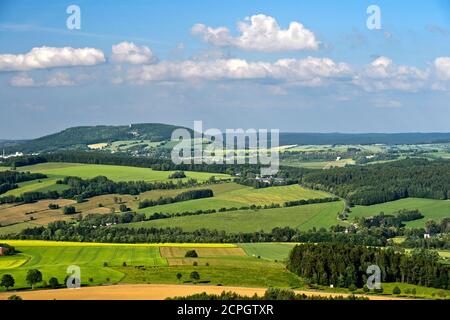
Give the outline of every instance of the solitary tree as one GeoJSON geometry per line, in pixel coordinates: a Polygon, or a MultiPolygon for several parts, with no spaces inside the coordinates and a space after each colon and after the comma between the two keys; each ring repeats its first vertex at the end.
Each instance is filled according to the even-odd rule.
{"type": "Polygon", "coordinates": [[[49,279],[49,284],[52,289],[55,289],[59,287],[59,282],[57,278],[53,277],[49,279]]]}
{"type": "Polygon", "coordinates": [[[27,283],[30,284],[33,289],[34,289],[34,285],[42,281],[42,274],[39,270],[35,269],[32,269],[28,271],[26,278],[27,283]]]}
{"type": "Polygon", "coordinates": [[[197,271],[193,271],[190,275],[190,277],[194,282],[194,283],[200,279],[200,275],[197,271]]]}
{"type": "Polygon", "coordinates": [[[5,287],[7,291],[9,289],[7,288],[14,287],[15,283],[15,281],[12,275],[8,274],[4,274],[2,278],[0,284],[0,286],[5,287]]]}
{"type": "Polygon", "coordinates": [[[395,288],[394,286],[393,292],[392,290],[393,294],[399,295],[397,294],[401,294],[401,290],[397,285],[395,288]]]}
{"type": "Polygon", "coordinates": [[[194,250],[189,250],[185,253],[185,257],[195,258],[199,256],[198,255],[196,251],[194,250]]]}
{"type": "Polygon", "coordinates": [[[176,278],[177,276],[178,281],[180,281],[182,277],[182,274],[181,273],[177,273],[176,278]]]}
{"type": "Polygon", "coordinates": [[[76,212],[76,208],[73,206],[66,206],[68,207],[64,207],[63,212],[65,215],[69,215],[77,213],[76,212]]]}

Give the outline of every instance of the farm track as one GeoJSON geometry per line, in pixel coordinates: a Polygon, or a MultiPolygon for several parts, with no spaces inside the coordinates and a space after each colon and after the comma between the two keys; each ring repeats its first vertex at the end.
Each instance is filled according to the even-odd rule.
{"type": "MultiPolygon", "coordinates": [[[[85,287],[77,289],[39,290],[34,291],[12,292],[14,291],[0,293],[0,300],[4,300],[13,294],[18,294],[25,300],[165,300],[163,299],[179,296],[185,296],[205,292],[209,294],[220,294],[224,291],[230,291],[235,292],[241,295],[252,296],[255,294],[262,296],[266,290],[265,288],[230,287],[224,286],[186,285],[175,285],[152,284],[148,285],[121,285],[85,287]]],[[[347,294],[335,293],[330,293],[319,291],[294,291],[298,294],[304,294],[308,296],[335,297],[342,296],[347,297],[351,295],[347,294]]],[[[361,297],[366,297],[370,300],[408,300],[405,298],[401,298],[381,296],[366,296],[358,295],[361,297]]]]}

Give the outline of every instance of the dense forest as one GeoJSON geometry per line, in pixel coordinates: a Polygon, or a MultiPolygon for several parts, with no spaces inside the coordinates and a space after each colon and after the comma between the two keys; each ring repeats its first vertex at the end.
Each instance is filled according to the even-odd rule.
{"type": "Polygon", "coordinates": [[[368,205],[401,199],[410,197],[440,199],[444,200],[450,198],[450,161],[431,161],[423,159],[406,159],[393,162],[363,166],[355,166],[343,168],[335,168],[328,170],[323,170],[309,173],[304,176],[303,181],[303,185],[313,188],[322,189],[338,195],[347,199],[351,204],[368,205]]]}
{"type": "Polygon", "coordinates": [[[390,248],[385,249],[329,243],[320,244],[304,244],[296,246],[292,251],[289,258],[288,269],[300,276],[305,278],[313,283],[327,286],[332,284],[337,287],[348,287],[355,286],[361,289],[367,281],[366,269],[371,265],[377,265],[381,270],[381,282],[400,282],[445,289],[449,289],[450,267],[439,262],[439,254],[425,250],[414,251],[410,254],[397,252],[390,248]]]}

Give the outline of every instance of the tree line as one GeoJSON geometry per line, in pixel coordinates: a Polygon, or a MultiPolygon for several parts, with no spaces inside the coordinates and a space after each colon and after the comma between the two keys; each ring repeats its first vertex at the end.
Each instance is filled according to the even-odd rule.
{"type": "Polygon", "coordinates": [[[210,230],[199,227],[199,229],[192,232],[187,232],[178,227],[168,228],[142,227],[138,228],[122,227],[113,224],[143,221],[143,214],[126,213],[120,214],[79,216],[76,223],[68,221],[58,221],[50,223],[45,228],[44,226],[24,229],[18,233],[0,236],[6,239],[39,240],[115,243],[165,243],[169,242],[178,243],[240,243],[263,242],[304,242],[308,243],[329,242],[339,242],[349,244],[358,244],[370,246],[385,246],[388,239],[379,236],[363,234],[347,234],[343,232],[335,232],[322,229],[318,231],[314,229],[305,232],[287,227],[283,228],[275,228],[268,232],[261,231],[245,233],[228,233],[224,231],[210,230]]]}
{"type": "Polygon", "coordinates": [[[139,202],[139,209],[160,205],[162,205],[179,202],[212,197],[215,195],[211,189],[197,189],[195,190],[190,190],[183,192],[179,194],[174,197],[161,197],[156,200],[149,199],[145,199],[139,202]]]}
{"type": "Polygon", "coordinates": [[[96,196],[108,194],[123,194],[138,195],[144,192],[154,190],[158,190],[177,189],[196,186],[200,184],[196,179],[190,179],[186,181],[178,180],[177,182],[171,181],[161,182],[127,181],[115,182],[103,176],[99,176],[91,179],[84,179],[77,177],[66,177],[61,180],[57,181],[57,183],[69,186],[69,189],[62,191],[60,195],[64,198],[73,198],[77,196],[81,196],[84,199],[90,198],[96,196]]]}

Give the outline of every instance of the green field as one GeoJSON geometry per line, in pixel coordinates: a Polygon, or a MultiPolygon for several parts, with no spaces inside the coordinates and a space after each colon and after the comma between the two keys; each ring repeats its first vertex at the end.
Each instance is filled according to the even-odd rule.
{"type": "Polygon", "coordinates": [[[189,276],[191,272],[196,271],[200,274],[199,284],[251,287],[274,287],[297,288],[302,286],[301,279],[286,269],[283,264],[249,257],[223,257],[219,259],[209,259],[205,258],[195,259],[198,263],[198,266],[186,265],[178,266],[145,268],[145,270],[137,268],[127,267],[116,268],[125,274],[123,281],[125,283],[151,283],[170,284],[191,283],[189,276]],[[182,278],[179,282],[176,277],[177,272],[182,274],[182,278]],[[206,266],[207,261],[210,265],[206,266]]]}
{"type": "MultiPolygon", "coordinates": [[[[147,168],[130,167],[126,166],[98,165],[85,164],[65,163],[44,163],[31,166],[25,166],[16,169],[19,171],[47,174],[47,179],[36,180],[19,183],[19,188],[11,190],[3,195],[12,195],[17,196],[27,192],[33,192],[38,191],[42,192],[53,191],[60,191],[68,187],[61,185],[57,185],[56,181],[66,176],[76,176],[85,179],[93,178],[99,176],[105,176],[114,181],[145,181],[149,182],[156,181],[167,181],[169,176],[175,171],[157,171],[147,168]]],[[[215,173],[193,172],[185,172],[187,178],[182,180],[186,180],[190,178],[195,179],[201,182],[208,180],[212,175],[219,179],[227,179],[232,178],[228,175],[215,173]]],[[[6,167],[0,167],[0,170],[4,171],[10,168],[6,167]]]]}
{"type": "Polygon", "coordinates": [[[123,278],[123,274],[113,268],[120,266],[125,262],[130,265],[143,264],[155,266],[158,265],[167,265],[167,261],[160,256],[158,247],[145,246],[59,246],[20,246],[16,247],[21,253],[12,257],[0,257],[0,276],[5,273],[12,274],[16,281],[16,288],[25,288],[29,287],[25,280],[27,271],[31,269],[37,269],[41,271],[43,275],[43,279],[47,281],[52,277],[56,277],[61,284],[67,274],[66,271],[68,266],[73,265],[78,265],[81,269],[81,277],[83,285],[91,284],[114,283],[118,282],[123,278]],[[103,265],[105,261],[109,265],[105,267],[103,265]],[[18,267],[10,268],[21,264],[25,263],[18,267]],[[92,283],[88,278],[92,278],[92,283]]]}
{"type": "Polygon", "coordinates": [[[29,192],[40,192],[57,191],[61,191],[66,189],[69,187],[64,185],[56,184],[57,178],[46,178],[48,179],[35,180],[24,182],[18,184],[19,188],[11,190],[1,196],[10,196],[8,195],[18,196],[24,193],[29,192]]]}
{"type": "Polygon", "coordinates": [[[247,255],[254,257],[260,257],[264,259],[275,261],[275,260],[280,261],[285,261],[287,260],[292,249],[296,244],[294,243],[248,243],[244,244],[239,244],[240,247],[244,249],[247,255]]]}
{"type": "MultiPolygon", "coordinates": [[[[27,171],[45,174],[49,176],[76,176],[85,179],[92,178],[98,176],[105,176],[114,181],[161,181],[168,180],[169,175],[175,171],[157,171],[147,168],[142,168],[125,166],[103,165],[80,164],[68,163],[44,163],[31,166],[20,167],[20,171],[27,171]]],[[[193,178],[203,182],[213,175],[217,178],[229,178],[230,176],[222,174],[217,174],[198,172],[185,172],[187,178],[193,178]]]]}
{"type": "Polygon", "coordinates": [[[351,159],[341,159],[343,160],[333,161],[303,161],[287,160],[283,160],[281,161],[281,165],[296,167],[306,168],[313,169],[328,169],[332,167],[344,167],[347,165],[354,165],[355,161],[351,159]]]}
{"type": "Polygon", "coordinates": [[[180,227],[186,231],[193,231],[201,228],[221,230],[234,233],[243,232],[254,232],[263,230],[269,232],[276,227],[285,227],[298,228],[301,230],[308,230],[314,227],[319,228],[321,227],[328,228],[339,223],[337,217],[338,213],[342,212],[345,204],[341,201],[326,203],[284,208],[280,208],[260,210],[244,210],[192,216],[179,217],[126,224],[127,227],[156,227],[160,228],[169,227],[180,227]]]}
{"type": "Polygon", "coordinates": [[[397,212],[403,209],[418,209],[425,217],[422,219],[404,223],[409,227],[423,227],[427,220],[431,219],[437,222],[446,217],[450,217],[450,200],[419,199],[417,198],[409,198],[380,204],[368,206],[357,206],[351,209],[349,217],[350,222],[354,218],[371,216],[379,214],[381,212],[388,214],[397,212]]]}
{"type": "Polygon", "coordinates": [[[61,283],[66,276],[66,270],[69,265],[80,266],[82,285],[92,285],[122,283],[179,283],[175,275],[180,271],[183,275],[182,282],[190,282],[189,273],[195,270],[199,272],[201,276],[200,283],[261,287],[276,286],[287,287],[298,286],[302,283],[299,278],[286,270],[283,264],[268,261],[245,255],[236,245],[230,244],[140,244],[136,245],[120,244],[91,243],[30,241],[5,241],[14,246],[21,252],[14,256],[0,257],[0,276],[7,273],[13,275],[16,281],[14,289],[29,288],[25,280],[27,271],[31,269],[37,269],[42,272],[44,281],[48,281],[50,277],[57,277],[61,283]],[[182,248],[197,249],[201,257],[195,258],[173,257],[167,259],[161,256],[160,247],[168,247],[169,252],[185,252],[182,248]],[[193,266],[194,261],[198,262],[198,266],[193,266]]]}
{"type": "MultiPolygon", "coordinates": [[[[65,279],[68,265],[80,266],[82,285],[135,284],[147,283],[162,284],[180,284],[193,283],[189,276],[195,270],[201,275],[197,284],[203,284],[250,287],[276,287],[300,289],[307,289],[302,279],[287,270],[284,262],[295,243],[257,243],[236,245],[232,244],[195,244],[189,243],[175,244],[171,243],[159,244],[134,244],[88,243],[24,240],[7,240],[6,242],[16,247],[20,254],[0,257],[0,275],[11,274],[15,278],[16,284],[14,290],[31,288],[25,281],[27,270],[39,269],[46,283],[52,277],[57,277],[60,283],[65,279]],[[184,258],[184,252],[188,249],[195,249],[199,254],[199,258],[184,258]],[[182,278],[178,280],[176,274],[181,272],[182,278]]],[[[384,294],[390,295],[394,286],[400,286],[404,297],[406,289],[416,288],[416,298],[450,298],[450,291],[399,283],[383,283],[384,294]]],[[[346,288],[337,288],[319,287],[320,290],[334,292],[349,293],[346,288]]],[[[44,283],[39,283],[36,288],[42,288],[44,283]]],[[[359,288],[356,293],[364,293],[359,288]]]]}
{"type": "MultiPolygon", "coordinates": [[[[148,214],[151,214],[156,212],[173,213],[188,211],[205,210],[212,209],[229,208],[233,207],[238,208],[245,206],[256,205],[282,204],[287,201],[306,199],[330,197],[331,195],[321,191],[306,189],[298,185],[293,185],[256,189],[234,183],[225,183],[227,184],[212,185],[207,187],[212,189],[215,197],[206,199],[200,199],[146,208],[138,211],[148,214]]],[[[144,193],[140,198],[147,198],[144,193]]]]}

